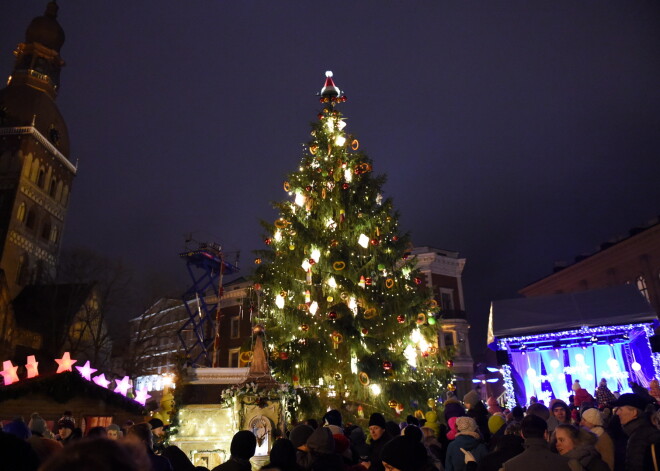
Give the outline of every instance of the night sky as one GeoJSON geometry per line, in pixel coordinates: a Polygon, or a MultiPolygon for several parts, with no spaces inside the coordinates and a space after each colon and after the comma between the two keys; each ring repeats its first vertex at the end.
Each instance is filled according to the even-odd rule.
{"type": "MultiPolygon", "coordinates": [[[[286,173],[296,169],[319,106],[316,95],[329,68],[350,100],[341,107],[348,118],[347,130],[360,139],[361,148],[374,160],[375,171],[390,176],[384,190],[401,214],[400,228],[411,231],[414,243],[457,251],[467,259],[463,282],[473,333],[473,350],[481,350],[490,300],[514,297],[520,288],[550,273],[555,260],[568,260],[660,214],[660,4],[656,1],[500,1],[478,2],[416,1],[296,1],[162,0],[158,2],[60,1],[59,20],[68,36],[61,52],[65,61],[58,104],[68,124],[74,161],[79,160],[63,242],[65,248],[84,246],[112,257],[121,257],[136,269],[136,285],[154,295],[184,292],[187,278],[179,256],[187,232],[199,240],[216,240],[229,251],[240,250],[244,275],[253,267],[252,249],[264,248],[259,219],[275,219],[269,202],[286,197],[281,187],[286,173]]],[[[0,74],[10,75],[14,51],[32,17],[43,14],[46,0],[5,0],[0,7],[0,74]]]]}

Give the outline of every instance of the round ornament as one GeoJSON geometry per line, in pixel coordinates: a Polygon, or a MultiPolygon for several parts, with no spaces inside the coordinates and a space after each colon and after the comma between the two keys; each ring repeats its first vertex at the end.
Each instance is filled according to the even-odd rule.
{"type": "Polygon", "coordinates": [[[359,147],[359,143],[357,139],[353,139],[351,143],[351,146],[352,150],[357,151],[359,147]]]}
{"type": "Polygon", "coordinates": [[[262,259],[260,258],[256,258],[254,261],[255,264],[260,264],[262,263],[262,259]]]}
{"type": "Polygon", "coordinates": [[[429,325],[435,325],[437,321],[436,321],[435,317],[429,316],[428,321],[429,325]]]}
{"type": "Polygon", "coordinates": [[[289,192],[291,188],[290,183],[287,181],[286,180],[283,184],[283,187],[286,192],[289,192]]]}
{"type": "Polygon", "coordinates": [[[337,261],[333,263],[333,269],[337,271],[341,271],[342,270],[346,267],[346,263],[342,261],[337,261]]]}
{"type": "Polygon", "coordinates": [[[402,323],[401,324],[405,322],[405,316],[400,314],[400,315],[397,316],[397,319],[398,323],[402,323]]]}
{"type": "Polygon", "coordinates": [[[342,377],[341,373],[337,373],[339,372],[335,373],[334,377],[336,381],[340,381],[342,378],[342,377]]]}
{"type": "Polygon", "coordinates": [[[295,245],[291,244],[290,246],[289,244],[289,250],[291,251],[295,250],[295,245]]]}
{"type": "Polygon", "coordinates": [[[436,407],[436,400],[433,398],[429,398],[427,401],[427,406],[432,409],[436,407]]]}
{"type": "Polygon", "coordinates": [[[336,312],[334,311],[330,311],[327,316],[330,320],[334,320],[337,319],[338,316],[336,312]]]}
{"type": "Polygon", "coordinates": [[[392,241],[397,242],[399,239],[399,237],[395,235],[396,236],[392,236],[392,241]]]}
{"type": "Polygon", "coordinates": [[[375,239],[371,239],[370,242],[372,246],[378,246],[380,242],[379,240],[374,238],[375,239]]]}
{"type": "Polygon", "coordinates": [[[254,286],[254,288],[256,291],[260,291],[261,289],[262,288],[260,283],[255,283],[254,286]]]}
{"type": "Polygon", "coordinates": [[[416,276],[414,280],[417,285],[420,285],[422,282],[421,278],[417,277],[416,276]]]}
{"type": "Polygon", "coordinates": [[[385,265],[381,263],[380,265],[379,263],[377,267],[379,271],[381,271],[385,270],[385,265]]]}
{"type": "Polygon", "coordinates": [[[383,364],[383,369],[387,371],[390,371],[393,367],[393,366],[392,362],[388,361],[384,361],[383,364]]]}
{"type": "Polygon", "coordinates": [[[300,325],[300,330],[304,332],[310,331],[309,330],[309,325],[305,324],[301,324],[303,325],[300,325]]]}
{"type": "Polygon", "coordinates": [[[358,379],[361,385],[365,386],[369,385],[370,381],[370,379],[367,373],[365,372],[360,372],[358,375],[358,379]]]}
{"type": "Polygon", "coordinates": [[[310,192],[312,189],[313,188],[309,185],[305,187],[305,190],[308,192],[310,192]]]}
{"type": "Polygon", "coordinates": [[[372,319],[377,316],[377,312],[375,308],[369,308],[364,311],[364,318],[367,319],[372,319]]]}
{"type": "Polygon", "coordinates": [[[398,403],[394,400],[392,399],[388,401],[388,406],[393,409],[397,407],[398,403]]]}
{"type": "Polygon", "coordinates": [[[451,360],[447,360],[446,365],[448,368],[452,368],[454,366],[454,362],[451,360]]]}
{"type": "Polygon", "coordinates": [[[271,245],[272,241],[272,239],[268,238],[264,240],[265,244],[267,245],[271,245]]]}
{"type": "Polygon", "coordinates": [[[289,356],[287,352],[280,352],[279,356],[280,360],[288,360],[289,356]]]}
{"type": "Polygon", "coordinates": [[[350,185],[347,183],[343,183],[342,185],[342,189],[345,190],[347,190],[348,189],[350,185]]]}
{"type": "Polygon", "coordinates": [[[362,334],[364,335],[368,335],[369,331],[367,328],[363,328],[361,331],[362,334]]]}
{"type": "Polygon", "coordinates": [[[425,323],[426,321],[426,315],[423,313],[419,313],[417,317],[416,323],[419,325],[421,325],[425,323]]]}
{"type": "Polygon", "coordinates": [[[254,334],[259,334],[265,331],[262,325],[258,324],[254,326],[252,330],[254,334]]]}
{"type": "Polygon", "coordinates": [[[373,283],[373,281],[371,277],[367,277],[366,279],[365,277],[365,283],[367,286],[371,286],[373,283]]]}

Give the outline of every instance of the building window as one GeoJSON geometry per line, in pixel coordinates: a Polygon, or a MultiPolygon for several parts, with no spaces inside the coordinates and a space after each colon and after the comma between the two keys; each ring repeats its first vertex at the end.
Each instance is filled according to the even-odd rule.
{"type": "Polygon", "coordinates": [[[231,318],[230,329],[230,335],[231,339],[236,339],[240,338],[240,319],[238,316],[234,316],[231,318]]]}
{"type": "Polygon", "coordinates": [[[40,168],[39,171],[37,179],[37,184],[40,188],[44,188],[45,186],[45,181],[46,173],[44,168],[40,168]]]}
{"type": "Polygon", "coordinates": [[[59,238],[59,231],[57,227],[58,226],[53,226],[51,231],[50,234],[50,241],[53,243],[57,243],[59,238]]]}
{"type": "Polygon", "coordinates": [[[454,338],[453,333],[449,332],[448,333],[444,333],[444,346],[446,347],[450,347],[454,345],[454,338]]]}
{"type": "Polygon", "coordinates": [[[49,196],[52,198],[54,198],[56,194],[57,190],[57,181],[54,177],[51,181],[51,183],[49,189],[49,196]]]}
{"type": "Polygon", "coordinates": [[[25,222],[27,228],[32,230],[35,228],[36,224],[36,212],[34,208],[31,208],[27,213],[26,222],[26,224],[25,222]]]}
{"type": "Polygon", "coordinates": [[[22,285],[25,283],[28,266],[27,260],[27,256],[23,253],[19,258],[17,266],[16,278],[16,282],[18,285],[22,285]]]}
{"type": "Polygon", "coordinates": [[[26,207],[25,203],[21,203],[18,208],[17,213],[17,217],[18,221],[23,222],[24,222],[26,213],[26,207]]]}
{"type": "Polygon", "coordinates": [[[442,310],[446,312],[454,310],[453,290],[442,288],[440,288],[440,303],[442,310]]]}
{"type": "Polygon", "coordinates": [[[636,282],[637,287],[640,292],[645,298],[649,303],[650,301],[650,296],[649,298],[648,288],[645,279],[643,275],[641,275],[637,277],[636,282]]]}
{"type": "Polygon", "coordinates": [[[41,236],[42,239],[46,240],[50,240],[51,234],[51,230],[52,226],[51,226],[50,222],[46,221],[42,227],[41,236]]]}
{"type": "Polygon", "coordinates": [[[240,348],[234,348],[236,349],[231,349],[229,350],[228,363],[228,367],[233,368],[237,368],[239,365],[240,348]]]}

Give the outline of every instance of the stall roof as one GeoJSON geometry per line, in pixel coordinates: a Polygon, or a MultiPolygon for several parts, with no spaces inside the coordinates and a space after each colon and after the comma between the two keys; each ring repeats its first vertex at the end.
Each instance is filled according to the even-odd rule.
{"type": "Polygon", "coordinates": [[[496,339],[507,337],[527,335],[573,329],[585,326],[614,325],[647,322],[653,321],[657,316],[653,309],[634,285],[623,285],[595,290],[545,296],[501,300],[491,302],[488,330],[488,344],[493,345],[496,339]]]}

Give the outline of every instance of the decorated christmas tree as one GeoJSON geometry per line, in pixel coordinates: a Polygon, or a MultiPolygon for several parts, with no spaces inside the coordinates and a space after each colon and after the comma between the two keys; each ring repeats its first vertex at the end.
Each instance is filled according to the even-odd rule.
{"type": "Polygon", "coordinates": [[[275,204],[280,216],[272,223],[265,223],[267,249],[258,252],[255,288],[261,291],[259,308],[274,373],[278,380],[293,384],[304,397],[300,407],[307,413],[320,412],[329,406],[360,416],[374,411],[411,412],[423,408],[447,387],[451,377],[448,352],[437,349],[438,306],[416,271],[408,235],[399,233],[398,218],[390,199],[381,195],[385,176],[373,176],[372,161],[361,151],[359,141],[347,131],[347,120],[336,108],[346,100],[328,72],[321,94],[322,109],[312,127],[311,136],[297,171],[289,174],[283,185],[288,198],[275,204]]]}

